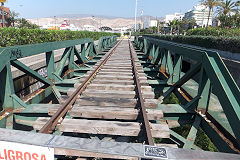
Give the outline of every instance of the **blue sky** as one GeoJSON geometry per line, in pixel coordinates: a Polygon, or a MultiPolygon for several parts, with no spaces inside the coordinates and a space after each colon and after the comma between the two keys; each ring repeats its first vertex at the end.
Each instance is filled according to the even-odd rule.
{"type": "MultiPolygon", "coordinates": [[[[104,15],[122,17],[133,17],[134,15],[135,0],[7,0],[5,6],[20,13],[20,17],[31,18],[52,17],[56,15],[69,14],[85,14],[104,15]]],[[[140,14],[142,7],[144,11],[144,15],[150,15],[156,17],[165,17],[166,14],[171,14],[177,12],[185,12],[193,7],[193,5],[198,4],[200,0],[139,0],[138,11],[138,16],[140,14]]]]}

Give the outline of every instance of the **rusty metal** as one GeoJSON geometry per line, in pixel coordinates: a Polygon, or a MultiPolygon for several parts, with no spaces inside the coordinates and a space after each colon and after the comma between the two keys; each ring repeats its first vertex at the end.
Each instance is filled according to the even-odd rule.
{"type": "Polygon", "coordinates": [[[146,106],[145,108],[143,96],[141,90],[141,86],[138,73],[137,68],[135,63],[135,59],[133,55],[132,50],[133,49],[131,45],[131,42],[129,41],[128,40],[129,44],[129,49],[131,57],[131,59],[133,67],[134,77],[135,77],[134,79],[136,84],[138,97],[139,98],[140,108],[141,113],[143,118],[143,126],[145,130],[147,138],[147,141],[149,145],[154,145],[153,138],[151,133],[151,129],[147,115],[146,110],[146,106]]]}
{"type": "Polygon", "coordinates": [[[58,110],[50,119],[39,131],[39,133],[45,133],[49,134],[54,130],[56,126],[59,122],[60,119],[67,113],[70,108],[71,110],[71,108],[73,104],[76,100],[79,94],[81,94],[84,90],[87,85],[101,68],[107,61],[114,52],[117,47],[121,42],[122,40],[118,42],[112,50],[106,57],[98,66],[86,79],[77,89],[65,102],[58,110]]]}
{"type": "Polygon", "coordinates": [[[215,133],[216,131],[220,137],[229,145],[229,147],[237,153],[240,154],[240,147],[239,149],[238,144],[233,136],[219,123],[207,112],[206,111],[206,116],[204,118],[209,125],[214,131],[215,129],[215,133]]]}

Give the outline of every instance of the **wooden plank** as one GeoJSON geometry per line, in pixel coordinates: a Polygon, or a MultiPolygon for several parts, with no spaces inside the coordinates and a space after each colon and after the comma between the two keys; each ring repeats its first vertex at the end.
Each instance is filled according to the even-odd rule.
{"type": "MultiPolygon", "coordinates": [[[[59,126],[59,130],[62,132],[86,133],[89,134],[106,134],[111,135],[130,136],[138,136],[141,129],[140,124],[136,122],[129,122],[111,121],[95,120],[75,119],[69,119],[65,118],[61,124],[59,126]]],[[[151,130],[153,137],[158,138],[169,138],[170,134],[168,126],[165,124],[151,124],[152,129],[151,130]]],[[[49,119],[50,118],[41,117],[36,120],[36,121],[32,122],[35,124],[33,126],[35,130],[39,130],[49,119]]]]}
{"type": "Polygon", "coordinates": [[[155,94],[152,92],[142,92],[142,95],[144,99],[154,99],[155,98],[155,94]]]}
{"type": "Polygon", "coordinates": [[[133,73],[129,72],[119,72],[121,73],[117,72],[107,72],[101,71],[97,74],[100,75],[116,75],[127,76],[125,75],[129,76],[133,76],[133,73]]]}
{"type": "MultiPolygon", "coordinates": [[[[132,99],[116,98],[112,98],[108,97],[108,98],[97,97],[93,97],[81,96],[81,98],[78,98],[76,102],[77,104],[85,106],[100,106],[104,107],[109,106],[107,107],[115,106],[127,108],[132,108],[137,107],[137,101],[136,99],[132,99]]],[[[145,103],[146,108],[156,109],[158,106],[158,100],[154,99],[145,99],[144,105],[145,103]]]]}
{"type": "MultiPolygon", "coordinates": [[[[81,157],[100,158],[117,159],[135,160],[139,160],[138,159],[137,157],[132,157],[116,155],[113,155],[101,153],[82,151],[66,149],[58,149],[58,148],[54,150],[55,155],[61,155],[76,156],[81,157]]],[[[78,160],[87,160],[87,158],[77,158],[79,159],[75,159],[78,160]]]]}
{"type": "Polygon", "coordinates": [[[145,99],[145,102],[144,103],[146,108],[150,108],[154,109],[158,107],[158,103],[159,103],[157,99],[145,99]]]}
{"type": "Polygon", "coordinates": [[[117,68],[119,67],[111,68],[106,68],[104,67],[100,70],[103,71],[108,71],[115,72],[119,71],[126,72],[130,72],[128,73],[132,72],[132,68],[117,68]]]}
{"type": "Polygon", "coordinates": [[[92,89],[107,90],[112,90],[127,91],[134,91],[135,87],[135,85],[127,85],[111,84],[91,84],[87,86],[87,89],[92,89]]]}
{"type": "Polygon", "coordinates": [[[141,86],[149,86],[149,85],[148,81],[144,79],[145,80],[140,79],[140,82],[141,86]]]}
{"type": "MultiPolygon", "coordinates": [[[[135,94],[133,94],[134,89],[135,91],[135,86],[133,85],[120,85],[104,84],[89,84],[91,85],[87,86],[86,92],[93,91],[97,90],[96,94],[102,91],[104,91],[105,94],[107,91],[112,92],[119,94],[128,94],[133,95],[133,99],[135,94]],[[133,92],[128,92],[128,91],[132,91],[133,92]]],[[[145,92],[144,94],[146,98],[154,98],[154,94],[151,92],[145,92]]],[[[76,88],[71,88],[67,91],[67,95],[70,96],[76,91],[76,88]]],[[[125,97],[126,99],[126,96],[122,97],[118,97],[120,98],[124,98],[125,97]]],[[[86,95],[84,91],[83,94],[84,95],[86,95]]],[[[115,97],[115,94],[112,96],[115,97]]],[[[89,95],[88,93],[87,95],[89,95]]]]}
{"type": "MultiPolygon", "coordinates": [[[[136,120],[139,114],[139,110],[132,108],[128,108],[112,107],[108,107],[90,106],[86,106],[74,105],[72,109],[69,112],[71,117],[89,118],[108,119],[136,120]]],[[[163,112],[160,110],[147,109],[147,113],[149,121],[150,120],[159,120],[159,121],[163,119],[163,112]]],[[[54,107],[49,108],[48,113],[48,114],[52,116],[59,108],[57,105],[56,107],[52,108],[54,107]]]]}
{"type": "Polygon", "coordinates": [[[123,69],[127,70],[131,70],[132,68],[132,66],[128,66],[124,67],[126,66],[119,67],[121,66],[116,67],[108,66],[104,66],[101,68],[106,69],[121,69],[125,70],[123,69]]]}
{"type": "Polygon", "coordinates": [[[98,97],[109,98],[107,97],[116,98],[126,98],[131,99],[135,98],[136,94],[135,91],[124,91],[108,90],[93,90],[87,89],[81,94],[84,96],[98,97]]]}
{"type": "Polygon", "coordinates": [[[133,80],[133,76],[124,76],[118,75],[114,76],[110,75],[98,75],[97,74],[96,79],[109,80],[124,80],[122,81],[127,80],[133,80]]]}
{"type": "Polygon", "coordinates": [[[141,86],[142,93],[143,92],[153,92],[152,89],[152,87],[150,86],[141,86]]]}
{"type": "MultiPolygon", "coordinates": [[[[112,98],[94,97],[80,96],[82,97],[78,99],[77,98],[76,103],[80,105],[93,106],[100,106],[104,107],[109,106],[109,107],[114,106],[129,108],[133,108],[136,107],[137,103],[137,100],[135,99],[118,98],[112,98]]],[[[156,105],[152,103],[150,104],[149,102],[149,106],[151,106],[151,108],[156,106],[156,105]]]]}
{"type": "MultiPolygon", "coordinates": [[[[110,68],[106,69],[108,68],[102,68],[101,71],[108,72],[128,72],[128,73],[132,72],[132,69],[124,69],[110,68]]],[[[144,73],[144,71],[137,71],[140,73],[144,73]]]]}
{"type": "Polygon", "coordinates": [[[131,67],[132,64],[130,60],[111,60],[106,63],[106,64],[110,66],[113,65],[117,65],[121,66],[130,65],[131,67]]]}
{"type": "Polygon", "coordinates": [[[155,144],[155,146],[162,147],[174,148],[178,148],[178,145],[176,144],[166,144],[162,143],[160,144],[155,144]]]}
{"type": "MultiPolygon", "coordinates": [[[[134,83],[134,81],[130,80],[123,80],[125,81],[121,80],[107,80],[103,79],[105,80],[101,79],[95,79],[91,82],[93,83],[94,81],[94,84],[112,84],[110,83],[125,85],[133,85],[134,83]]],[[[74,86],[79,86],[82,80],[82,82],[85,81],[80,79],[78,84],[77,82],[74,86]]],[[[146,84],[148,82],[146,81],[142,83],[146,84]]]]}

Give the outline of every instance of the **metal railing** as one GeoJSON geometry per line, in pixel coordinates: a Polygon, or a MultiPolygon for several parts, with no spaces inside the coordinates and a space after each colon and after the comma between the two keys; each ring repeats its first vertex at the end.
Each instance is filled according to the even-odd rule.
{"type": "MultiPolygon", "coordinates": [[[[185,45],[162,40],[148,36],[144,36],[140,37],[135,37],[134,43],[139,50],[144,53],[144,56],[148,61],[151,67],[159,72],[164,77],[161,81],[166,83],[162,83],[166,90],[163,89],[162,100],[165,100],[172,92],[182,96],[181,103],[182,105],[178,105],[176,109],[182,108],[185,112],[182,112],[183,116],[192,112],[195,117],[193,121],[193,125],[186,139],[181,136],[184,148],[194,148],[194,142],[196,139],[197,130],[201,127],[209,137],[218,149],[219,151],[226,152],[235,152],[239,153],[240,139],[240,93],[239,89],[222,60],[217,52],[190,47],[185,45]],[[191,61],[191,67],[185,74],[182,70],[184,60],[191,61]]],[[[180,136],[172,131],[172,136],[176,138],[180,136]]],[[[168,119],[180,118],[177,116],[173,116],[168,119]]],[[[187,115],[185,119],[190,119],[187,115]]]]}
{"type": "MultiPolygon", "coordinates": [[[[92,62],[93,57],[99,56],[100,51],[98,51],[93,39],[78,39],[76,40],[72,40],[37,44],[17,46],[10,47],[0,48],[0,115],[4,115],[6,112],[12,113],[12,110],[19,108],[26,108],[28,104],[35,103],[40,103],[43,99],[47,97],[53,93],[58,100],[61,96],[59,92],[56,88],[56,84],[64,83],[64,86],[67,82],[66,77],[70,78],[74,77],[74,71],[82,68],[82,65],[92,62]],[[32,95],[24,100],[20,99],[16,94],[14,88],[14,84],[11,71],[12,67],[15,67],[26,74],[32,77],[38,81],[43,83],[44,85],[43,89],[32,95]],[[40,54],[45,53],[47,76],[48,77],[44,77],[34,70],[33,70],[21,61],[19,59],[36,55],[40,54]],[[63,52],[60,60],[57,66],[55,65],[54,56],[54,50],[59,52],[63,52]]],[[[98,45],[98,47],[106,49],[116,44],[116,37],[115,36],[109,37],[100,38],[98,45]]],[[[3,127],[7,124],[1,120],[7,121],[7,117],[12,116],[10,114],[4,118],[0,120],[0,126],[3,127]]]]}

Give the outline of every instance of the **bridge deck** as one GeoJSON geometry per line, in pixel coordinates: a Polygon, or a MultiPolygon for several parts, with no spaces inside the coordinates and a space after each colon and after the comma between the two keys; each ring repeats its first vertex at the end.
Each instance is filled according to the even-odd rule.
{"type": "MultiPolygon", "coordinates": [[[[222,153],[200,152],[205,146],[199,145],[199,137],[206,136],[205,140],[222,152],[238,153],[239,128],[234,125],[237,120],[238,92],[221,62],[220,58],[214,53],[191,48],[147,38],[132,43],[128,40],[120,40],[116,45],[116,41],[110,41],[111,37],[104,37],[99,41],[100,47],[95,48],[93,41],[88,39],[55,43],[42,45],[42,44],[33,45],[34,50],[28,46],[17,47],[18,51],[22,49],[22,57],[27,57],[32,55],[43,56],[42,52],[46,52],[46,75],[43,76],[26,66],[22,60],[12,59],[7,63],[0,66],[3,70],[0,75],[3,82],[8,82],[11,77],[6,70],[11,65],[21,71],[35,79],[34,83],[41,82],[43,87],[31,94],[21,99],[9,90],[4,88],[5,94],[1,90],[0,101],[3,105],[0,122],[1,127],[14,129],[13,130],[0,130],[0,132],[12,135],[12,142],[30,144],[51,147],[55,148],[55,155],[59,155],[64,159],[66,155],[80,157],[96,157],[120,159],[135,159],[139,157],[146,158],[149,154],[153,158],[188,159],[199,153],[206,159],[210,159],[218,157],[239,157],[235,155],[222,153]],[[184,56],[191,59],[191,65],[184,66],[184,56]],[[36,136],[36,140],[27,139],[20,135],[36,136]],[[58,64],[54,65],[54,57],[57,58],[58,64]],[[183,131],[179,131],[178,127],[184,127],[183,131]],[[64,46],[66,50],[59,50],[64,46]],[[201,131],[199,136],[201,127],[206,134],[201,131]],[[56,55],[53,50],[58,50],[56,55]],[[60,52],[64,53],[60,58],[60,52]],[[11,106],[13,108],[5,108],[11,106]],[[24,131],[17,131],[15,129],[24,131]]],[[[0,134],[0,140],[9,141],[7,136],[0,134]]],[[[0,55],[6,54],[11,48],[7,48],[0,55]]],[[[8,87],[10,83],[1,85],[8,87]]]]}

